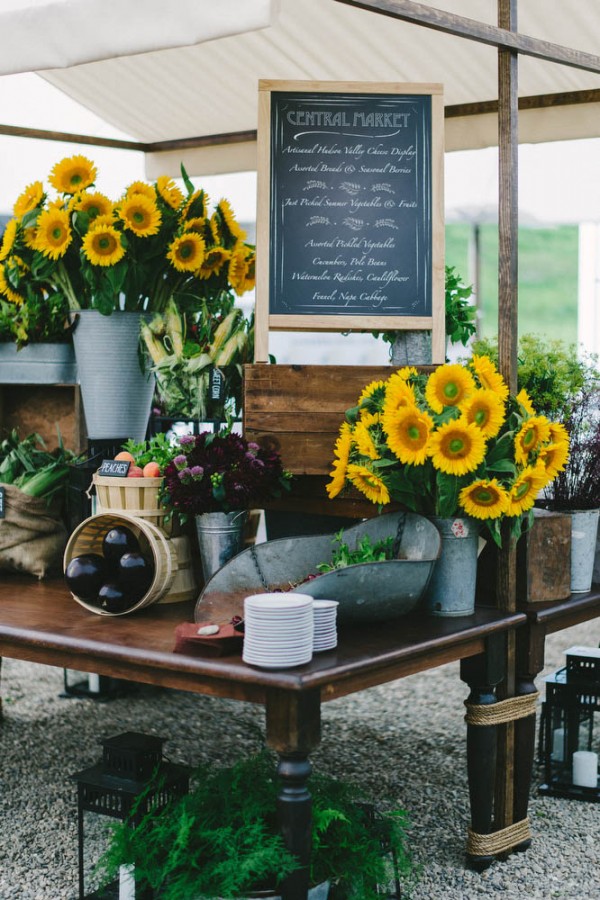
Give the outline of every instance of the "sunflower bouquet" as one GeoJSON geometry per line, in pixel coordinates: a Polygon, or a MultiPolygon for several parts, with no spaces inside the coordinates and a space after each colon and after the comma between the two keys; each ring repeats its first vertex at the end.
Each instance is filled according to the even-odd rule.
{"type": "Polygon", "coordinates": [[[428,376],[409,366],[399,370],[384,381],[371,382],[362,392],[355,407],[348,410],[335,445],[335,458],[327,491],[330,498],[336,497],[348,484],[355,487],[373,503],[384,506],[394,501],[419,514],[446,517],[469,515],[484,522],[499,545],[501,520],[510,518],[514,535],[519,535],[525,514],[531,511],[539,492],[566,466],[569,450],[568,434],[564,426],[536,413],[525,390],[512,397],[504,380],[488,356],[474,356],[467,364],[443,364],[428,376]]]}
{"type": "Polygon", "coordinates": [[[39,180],[29,184],[16,200],[12,217],[5,230],[0,251],[0,297],[18,307],[57,295],[68,310],[95,309],[107,315],[117,309],[158,312],[165,310],[171,297],[183,308],[199,311],[203,303],[219,309],[223,295],[242,294],[254,286],[255,248],[244,240],[246,236],[236,220],[227,201],[222,199],[211,213],[206,192],[195,189],[182,166],[186,194],[167,176],[159,177],[154,184],[137,181],[128,186],[116,202],[95,189],[97,169],[85,156],[75,155],[56,163],[49,176],[50,193],[39,180]]]}

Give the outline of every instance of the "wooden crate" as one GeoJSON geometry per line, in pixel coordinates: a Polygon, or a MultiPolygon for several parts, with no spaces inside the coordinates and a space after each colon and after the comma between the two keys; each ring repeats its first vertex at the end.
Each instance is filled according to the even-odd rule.
{"type": "Polygon", "coordinates": [[[6,436],[13,428],[17,428],[22,439],[32,432],[40,433],[50,451],[58,446],[57,425],[65,447],[79,453],[86,447],[86,438],[84,418],[79,389],[79,385],[32,385],[12,384],[0,386],[0,428],[2,436],[6,436]]]}

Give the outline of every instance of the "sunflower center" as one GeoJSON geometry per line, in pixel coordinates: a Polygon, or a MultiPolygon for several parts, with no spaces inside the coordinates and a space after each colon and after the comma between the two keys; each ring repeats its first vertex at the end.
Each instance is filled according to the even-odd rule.
{"type": "Polygon", "coordinates": [[[132,217],[133,221],[137,224],[143,224],[145,220],[145,217],[143,212],[138,210],[133,212],[132,217]]]}
{"type": "Polygon", "coordinates": [[[522,442],[524,448],[527,449],[531,448],[535,441],[536,432],[534,428],[530,428],[523,437],[522,442]]]}
{"type": "Polygon", "coordinates": [[[443,389],[443,393],[445,398],[451,400],[455,400],[459,393],[460,389],[456,382],[449,382],[444,385],[443,389]]]}
{"type": "Polygon", "coordinates": [[[407,434],[411,441],[418,441],[421,435],[418,426],[413,424],[408,427],[407,434]]]}
{"type": "Polygon", "coordinates": [[[182,259],[189,259],[193,254],[193,245],[189,242],[180,245],[179,254],[182,259]]]}
{"type": "Polygon", "coordinates": [[[474,497],[475,502],[483,506],[489,506],[496,502],[498,498],[496,492],[488,488],[481,488],[475,492],[474,497]]]}
{"type": "Polygon", "coordinates": [[[529,480],[525,480],[515,491],[515,498],[518,500],[522,499],[529,491],[531,487],[531,484],[529,480]]]}
{"type": "Polygon", "coordinates": [[[70,183],[75,186],[81,183],[83,179],[82,178],[81,174],[77,173],[74,173],[70,178],[70,183]]]}
{"type": "Polygon", "coordinates": [[[452,454],[457,455],[461,453],[465,450],[465,443],[463,439],[459,437],[454,437],[449,440],[448,445],[449,452],[452,454]]]}
{"type": "Polygon", "coordinates": [[[101,236],[98,241],[98,248],[101,250],[109,250],[111,246],[111,239],[107,236],[101,236]]]}
{"type": "Polygon", "coordinates": [[[90,217],[91,218],[95,218],[100,214],[100,210],[99,207],[93,205],[89,207],[88,206],[87,212],[90,217]]]}
{"type": "Polygon", "coordinates": [[[488,419],[488,410],[481,408],[475,412],[474,418],[474,422],[479,426],[485,425],[488,419]]]}
{"type": "Polygon", "coordinates": [[[52,229],[51,234],[51,236],[53,240],[57,241],[61,239],[63,235],[63,232],[61,227],[60,226],[56,226],[52,229]]]}

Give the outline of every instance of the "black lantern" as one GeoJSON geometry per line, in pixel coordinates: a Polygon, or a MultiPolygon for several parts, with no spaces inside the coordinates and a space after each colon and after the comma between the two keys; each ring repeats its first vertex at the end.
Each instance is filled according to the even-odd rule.
{"type": "Polygon", "coordinates": [[[546,698],[542,708],[540,727],[540,755],[545,771],[545,783],[540,786],[540,793],[596,802],[600,801],[600,789],[598,785],[598,762],[600,751],[598,728],[594,729],[594,714],[600,712],[600,649],[575,646],[566,651],[567,665],[546,678],[546,698]]]}
{"type": "Polygon", "coordinates": [[[113,900],[135,897],[132,874],[122,866],[121,885],[115,884],[104,890],[85,894],[84,813],[89,812],[122,820],[129,819],[134,828],[151,808],[160,809],[189,791],[190,767],[165,762],[162,755],[163,738],[128,731],[103,741],[103,757],[97,764],[72,776],[78,786],[78,840],[79,900],[113,900]]]}

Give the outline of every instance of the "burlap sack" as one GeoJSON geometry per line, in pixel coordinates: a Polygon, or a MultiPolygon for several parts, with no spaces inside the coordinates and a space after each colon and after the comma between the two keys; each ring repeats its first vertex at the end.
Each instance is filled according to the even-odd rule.
{"type": "Polygon", "coordinates": [[[30,497],[13,485],[4,484],[4,518],[0,518],[0,570],[22,572],[34,575],[41,579],[49,574],[62,572],[62,559],[67,540],[67,532],[56,505],[48,507],[46,500],[30,497]]]}

